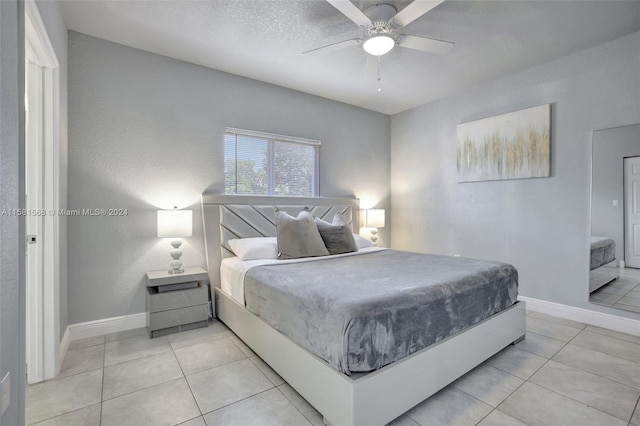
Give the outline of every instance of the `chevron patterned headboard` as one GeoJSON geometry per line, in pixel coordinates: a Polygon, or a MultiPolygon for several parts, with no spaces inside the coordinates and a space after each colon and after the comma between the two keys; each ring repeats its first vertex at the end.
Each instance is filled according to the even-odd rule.
{"type": "Polygon", "coordinates": [[[335,213],[340,212],[355,232],[358,232],[359,200],[355,198],[327,198],[321,197],[315,198],[248,196],[209,194],[204,193],[202,197],[202,207],[207,263],[210,279],[213,286],[219,287],[219,266],[222,259],[234,255],[227,244],[229,240],[235,238],[262,237],[276,237],[275,215],[278,210],[285,211],[295,216],[306,206],[315,216],[331,222],[335,213]]]}

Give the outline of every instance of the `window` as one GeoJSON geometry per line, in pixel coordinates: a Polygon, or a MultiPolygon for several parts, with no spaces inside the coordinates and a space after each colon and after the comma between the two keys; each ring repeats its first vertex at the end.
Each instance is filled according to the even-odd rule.
{"type": "Polygon", "coordinates": [[[318,162],[320,141],[305,139],[237,129],[225,128],[225,194],[243,194],[311,197],[319,195],[318,162]]]}

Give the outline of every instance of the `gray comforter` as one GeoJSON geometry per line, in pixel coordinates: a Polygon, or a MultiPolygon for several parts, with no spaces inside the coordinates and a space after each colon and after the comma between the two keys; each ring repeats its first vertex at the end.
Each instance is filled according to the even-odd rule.
{"type": "Polygon", "coordinates": [[[308,350],[325,360],[337,370],[346,374],[375,370],[448,337],[514,304],[517,297],[517,270],[508,264],[463,258],[385,250],[377,252],[339,258],[320,258],[309,262],[258,266],[249,270],[245,279],[246,308],[308,350]]]}
{"type": "Polygon", "coordinates": [[[590,271],[615,260],[615,253],[616,249],[614,240],[607,237],[591,237],[591,246],[590,271]]]}

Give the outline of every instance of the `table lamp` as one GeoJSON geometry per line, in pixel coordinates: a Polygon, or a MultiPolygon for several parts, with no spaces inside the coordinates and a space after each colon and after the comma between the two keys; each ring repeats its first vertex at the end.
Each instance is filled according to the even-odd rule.
{"type": "Polygon", "coordinates": [[[192,210],[178,210],[177,207],[172,210],[157,210],[157,236],[160,238],[171,238],[170,243],[173,249],[170,254],[173,259],[170,264],[170,268],[168,272],[172,274],[176,274],[183,273],[182,262],[181,258],[182,254],[180,247],[182,243],[181,237],[188,237],[192,236],[192,210]]]}
{"type": "Polygon", "coordinates": [[[385,225],[385,209],[366,209],[365,212],[364,222],[364,226],[368,228],[373,228],[370,230],[371,234],[370,239],[374,246],[376,246],[377,236],[378,232],[378,228],[383,228],[385,225]]]}

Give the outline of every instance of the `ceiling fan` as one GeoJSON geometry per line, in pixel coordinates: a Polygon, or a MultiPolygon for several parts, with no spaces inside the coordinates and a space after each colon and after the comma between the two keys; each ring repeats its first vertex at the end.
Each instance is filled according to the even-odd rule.
{"type": "Polygon", "coordinates": [[[356,38],[342,41],[303,52],[303,54],[324,53],[337,50],[356,45],[361,45],[368,54],[378,57],[387,53],[395,46],[412,49],[435,54],[447,54],[453,47],[455,43],[441,40],[398,33],[400,29],[417,19],[443,2],[445,0],[415,0],[399,12],[392,5],[383,3],[377,4],[362,11],[349,0],[325,0],[365,31],[363,38],[356,38]]]}

